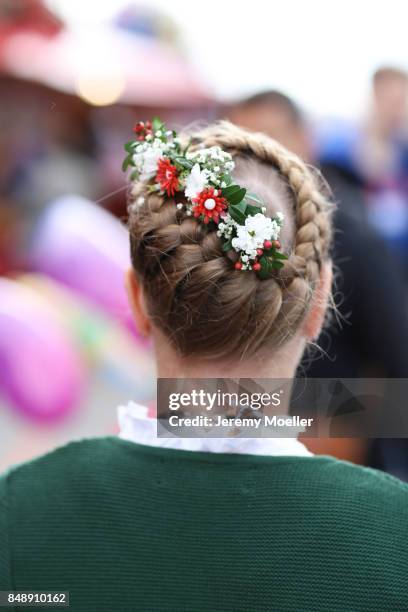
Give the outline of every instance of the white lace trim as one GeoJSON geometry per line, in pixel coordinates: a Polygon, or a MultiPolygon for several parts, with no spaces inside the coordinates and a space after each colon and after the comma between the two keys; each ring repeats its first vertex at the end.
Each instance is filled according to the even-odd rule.
{"type": "Polygon", "coordinates": [[[119,437],[125,440],[149,446],[195,451],[221,453],[234,453],[273,456],[314,456],[301,442],[294,438],[207,438],[157,437],[156,420],[148,415],[148,408],[130,401],[129,403],[118,407],[119,437]]]}

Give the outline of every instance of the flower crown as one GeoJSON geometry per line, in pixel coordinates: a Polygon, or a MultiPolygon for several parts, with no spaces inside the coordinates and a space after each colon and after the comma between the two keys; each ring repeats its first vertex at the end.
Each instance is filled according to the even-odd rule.
{"type": "MultiPolygon", "coordinates": [[[[217,236],[222,240],[224,252],[235,250],[238,254],[235,270],[255,270],[261,278],[267,278],[277,269],[281,268],[287,256],[280,251],[281,247],[279,238],[284,216],[280,211],[271,218],[266,216],[266,207],[258,197],[239,185],[235,184],[231,175],[234,168],[232,156],[217,146],[189,151],[191,142],[184,148],[175,131],[168,130],[160,119],[156,118],[151,122],[138,122],[134,128],[135,138],[125,144],[126,156],[123,163],[123,170],[132,169],[130,176],[131,181],[142,181],[147,183],[154,179],[148,186],[149,193],[155,192],[172,197],[181,192],[185,197],[187,203],[176,203],[177,208],[185,211],[187,216],[193,216],[205,224],[217,224],[217,236]]],[[[136,205],[143,205],[145,199],[141,196],[136,200],[136,205]]]]}

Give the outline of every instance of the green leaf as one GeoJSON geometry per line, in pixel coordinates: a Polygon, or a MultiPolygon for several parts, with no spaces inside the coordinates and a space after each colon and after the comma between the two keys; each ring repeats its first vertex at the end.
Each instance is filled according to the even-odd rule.
{"type": "Polygon", "coordinates": [[[285,260],[289,259],[288,258],[287,255],[286,255],[283,253],[275,250],[273,254],[274,259],[285,260]]]}
{"type": "MultiPolygon", "coordinates": [[[[258,273],[261,278],[264,279],[270,277],[274,270],[281,269],[284,265],[284,263],[278,259],[274,259],[273,256],[265,255],[265,252],[264,255],[260,257],[258,261],[261,265],[261,269],[258,273]]],[[[284,254],[283,259],[288,259],[284,254]]]]}
{"type": "Polygon", "coordinates": [[[246,208],[246,212],[252,216],[261,212],[261,208],[257,206],[250,204],[247,203],[246,208]]]}
{"type": "Polygon", "coordinates": [[[240,209],[235,206],[230,205],[228,211],[230,215],[235,221],[241,225],[244,225],[245,223],[246,216],[245,215],[240,209]]]}
{"type": "Polygon", "coordinates": [[[164,123],[158,117],[154,117],[152,120],[152,127],[154,132],[164,129],[164,123]]]}
{"type": "Polygon", "coordinates": [[[232,195],[228,196],[227,197],[228,201],[230,205],[235,206],[241,202],[244,198],[246,193],[246,189],[244,188],[239,188],[239,190],[232,193],[232,195]]]}
{"type": "Polygon", "coordinates": [[[122,171],[125,172],[132,163],[132,155],[130,154],[128,154],[123,161],[122,166],[122,171]]]}
{"type": "Polygon", "coordinates": [[[247,192],[246,196],[247,198],[252,200],[259,204],[261,206],[265,205],[264,204],[264,202],[255,194],[251,192],[247,192]]]}
{"type": "Polygon", "coordinates": [[[239,204],[234,205],[236,209],[241,211],[242,213],[246,213],[247,205],[244,199],[238,203],[239,204]]]}
{"type": "Polygon", "coordinates": [[[181,156],[175,156],[172,158],[175,163],[180,166],[187,169],[191,169],[193,166],[194,165],[192,161],[188,160],[185,158],[181,156]]]}
{"type": "Polygon", "coordinates": [[[271,261],[269,257],[265,256],[265,254],[264,254],[258,260],[262,267],[268,268],[270,265],[271,261]]]}
{"type": "Polygon", "coordinates": [[[274,260],[272,263],[272,267],[275,269],[279,269],[283,267],[284,266],[283,262],[278,260],[274,260]]]}
{"type": "MultiPolygon", "coordinates": [[[[185,156],[187,152],[190,147],[192,142],[192,139],[191,136],[187,144],[181,153],[185,156]]],[[[176,137],[177,135],[175,131],[173,131],[173,137],[176,137]]]]}
{"type": "Polygon", "coordinates": [[[229,240],[223,244],[223,251],[226,252],[232,249],[232,242],[233,241],[229,240]]]}
{"type": "Polygon", "coordinates": [[[272,268],[270,259],[264,256],[263,256],[258,259],[261,266],[261,268],[258,272],[259,277],[262,279],[266,279],[270,276],[272,272],[272,268]]]}
{"type": "Polygon", "coordinates": [[[240,186],[235,184],[232,184],[222,189],[222,194],[225,198],[229,199],[229,197],[240,190],[241,188],[240,186]]]}
{"type": "Polygon", "coordinates": [[[220,179],[221,183],[225,183],[228,186],[223,189],[227,189],[232,183],[232,179],[231,175],[227,174],[223,174],[225,175],[221,175],[220,179]]]}
{"type": "Polygon", "coordinates": [[[132,140],[133,141],[128,141],[124,146],[125,151],[126,151],[129,153],[134,153],[134,150],[137,144],[137,142],[132,140]]]}

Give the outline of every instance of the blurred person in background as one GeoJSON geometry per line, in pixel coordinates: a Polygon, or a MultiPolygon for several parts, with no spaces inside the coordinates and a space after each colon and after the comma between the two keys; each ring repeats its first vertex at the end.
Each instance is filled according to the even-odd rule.
{"type": "Polygon", "coordinates": [[[339,125],[331,121],[318,136],[318,156],[323,165],[329,168],[334,177],[346,175],[360,186],[369,220],[390,247],[403,271],[407,283],[408,281],[408,76],[405,71],[392,67],[382,67],[375,72],[372,79],[370,104],[363,121],[339,125]]]}
{"type": "Polygon", "coordinates": [[[0,215],[7,222],[8,234],[0,234],[0,259],[3,251],[4,271],[30,268],[30,263],[27,259],[27,249],[32,231],[42,211],[58,196],[75,193],[95,200],[104,184],[98,167],[89,116],[92,110],[82,101],[72,96],[53,91],[37,84],[25,82],[21,80],[3,77],[0,81],[0,93],[1,97],[0,118],[4,126],[0,146],[0,215]]]}
{"type": "Polygon", "coordinates": [[[367,122],[366,130],[368,147],[362,151],[366,154],[361,158],[361,164],[367,176],[375,180],[389,173],[393,173],[400,176],[407,172],[407,166],[408,130],[407,120],[408,104],[408,74],[404,71],[390,67],[384,67],[378,69],[374,74],[372,80],[372,97],[371,112],[367,122]]]}
{"type": "MultiPolygon", "coordinates": [[[[306,361],[299,373],[311,377],[351,378],[369,376],[388,378],[408,377],[408,314],[404,283],[398,265],[383,239],[370,225],[367,218],[363,186],[351,171],[329,163],[322,166],[323,174],[333,190],[338,206],[334,219],[335,235],[333,254],[334,265],[337,270],[335,299],[339,314],[333,318],[321,341],[323,352],[306,361]]],[[[309,163],[314,161],[315,150],[311,128],[295,102],[279,91],[269,90],[238,102],[227,110],[227,115],[234,122],[255,131],[262,131],[291,148],[309,163]]],[[[393,442],[382,440],[374,443],[369,452],[364,440],[320,440],[308,441],[315,451],[327,452],[358,462],[374,461],[376,465],[408,480],[408,445],[404,440],[398,443],[399,453],[394,445],[389,462],[384,446],[393,446],[393,442]]]]}
{"type": "Polygon", "coordinates": [[[98,168],[89,116],[92,111],[82,101],[73,97],[59,94],[49,95],[49,106],[38,117],[39,125],[37,125],[35,146],[29,159],[24,159],[24,169],[17,181],[18,185],[15,191],[15,196],[35,217],[47,204],[59,196],[72,193],[94,200],[97,198],[103,180],[98,168]]]}
{"type": "Polygon", "coordinates": [[[379,68],[374,74],[372,82],[372,102],[369,116],[363,129],[359,159],[359,164],[366,184],[367,200],[371,220],[388,241],[401,260],[407,281],[408,281],[408,76],[406,72],[392,67],[379,68]]]}
{"type": "MultiPolygon", "coordinates": [[[[372,79],[372,95],[371,106],[367,121],[363,126],[357,165],[361,170],[365,186],[369,217],[373,224],[384,237],[401,263],[405,277],[405,282],[408,283],[408,72],[391,66],[383,66],[375,72],[372,79]]],[[[408,443],[406,439],[395,440],[391,439],[379,439],[374,441],[370,450],[369,463],[374,467],[385,470],[403,479],[408,480],[408,443]]],[[[408,311],[408,299],[406,295],[403,303],[408,311]]],[[[406,346],[406,339],[402,339],[406,346]]]]}
{"type": "MultiPolygon", "coordinates": [[[[318,610],[366,612],[407,608],[406,569],[408,561],[408,486],[389,476],[329,457],[315,457],[295,438],[234,437],[234,424],[225,437],[157,436],[157,423],[145,407],[130,402],[119,409],[120,436],[80,440],[11,470],[0,479],[0,590],[11,590],[14,584],[35,591],[70,590],[70,607],[77,612],[123,610],[157,611],[290,612],[318,610]]],[[[131,150],[128,158],[138,169],[130,194],[129,225],[132,267],[126,275],[129,298],[140,331],[153,339],[158,377],[173,379],[268,377],[292,379],[307,344],[320,334],[331,289],[332,269],[330,255],[332,206],[313,171],[277,142],[224,122],[194,134],[188,155],[167,158],[156,141],[167,133],[162,125],[153,142],[136,140],[137,155],[131,150]],[[245,247],[223,242],[219,211],[234,206],[208,183],[231,181],[231,176],[264,204],[254,216],[249,214],[236,230],[245,247]],[[289,254],[284,265],[264,279],[260,267],[243,268],[257,240],[252,260],[273,247],[289,254]],[[273,220],[279,220],[281,243],[272,245],[273,220]],[[198,153],[196,164],[191,163],[192,146],[198,153]]],[[[181,135],[183,151],[189,135],[181,135]]]]}
{"type": "Polygon", "coordinates": [[[312,139],[308,125],[300,109],[292,99],[278,90],[265,90],[237,102],[225,110],[227,116],[236,123],[244,126],[248,129],[265,133],[283,144],[305,160],[311,160],[314,156],[312,139]]]}

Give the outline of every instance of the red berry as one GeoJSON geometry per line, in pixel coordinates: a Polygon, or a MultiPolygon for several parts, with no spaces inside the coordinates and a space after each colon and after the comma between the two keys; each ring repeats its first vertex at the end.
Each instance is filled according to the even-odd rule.
{"type": "Polygon", "coordinates": [[[264,255],[263,254],[263,250],[260,248],[259,248],[255,251],[257,251],[257,255],[260,256],[264,255]]]}
{"type": "Polygon", "coordinates": [[[234,267],[235,267],[236,270],[241,270],[242,268],[242,263],[240,262],[236,262],[234,267]]]}
{"type": "Polygon", "coordinates": [[[272,242],[268,240],[265,240],[264,243],[264,248],[266,249],[270,249],[272,246],[272,242]]]}
{"type": "Polygon", "coordinates": [[[255,262],[257,263],[254,263],[252,267],[254,269],[252,270],[259,271],[261,268],[261,264],[259,262],[255,262]]]}
{"type": "Polygon", "coordinates": [[[273,245],[276,249],[280,249],[281,248],[281,244],[279,240],[274,240],[272,244],[273,244],[273,245]]]}

